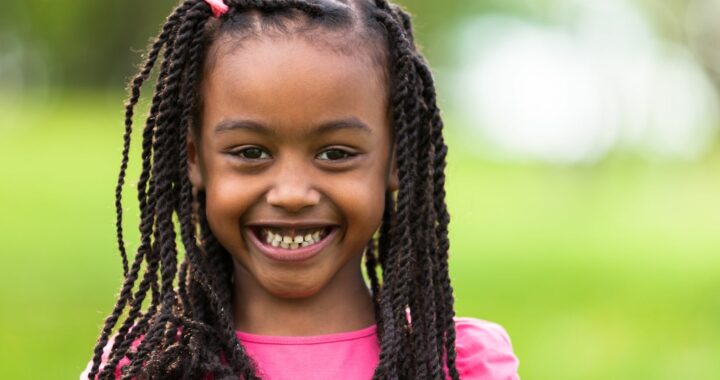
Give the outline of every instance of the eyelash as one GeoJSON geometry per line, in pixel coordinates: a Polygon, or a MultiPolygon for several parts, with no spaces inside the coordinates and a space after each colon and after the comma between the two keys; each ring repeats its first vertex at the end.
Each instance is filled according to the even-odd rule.
{"type": "Polygon", "coordinates": [[[265,150],[259,147],[253,146],[248,146],[250,147],[245,147],[241,149],[235,150],[231,152],[234,155],[244,160],[254,161],[257,160],[268,159],[269,155],[265,150]],[[261,157],[259,158],[252,158],[244,157],[243,152],[247,152],[251,150],[257,150],[261,152],[261,157]],[[263,154],[267,156],[268,157],[262,157],[263,154]]]}
{"type": "Polygon", "coordinates": [[[357,154],[348,151],[343,149],[337,148],[331,148],[323,151],[319,153],[316,157],[321,155],[323,154],[327,154],[327,152],[340,152],[345,156],[342,158],[333,160],[327,159],[325,160],[330,161],[343,161],[351,158],[357,155],[357,154]]]}
{"type": "MultiPolygon", "coordinates": [[[[263,160],[269,158],[270,156],[263,148],[255,146],[249,146],[241,149],[235,150],[230,153],[244,160],[251,161],[263,160]],[[257,158],[249,158],[244,156],[244,152],[250,151],[251,150],[258,150],[261,152],[261,156],[257,158]],[[264,154],[267,157],[263,157],[264,154]]],[[[328,152],[340,152],[345,156],[336,160],[328,159],[323,159],[323,161],[330,161],[339,162],[347,160],[356,156],[357,154],[344,149],[338,148],[329,148],[331,149],[326,149],[320,152],[316,157],[325,154],[326,156],[328,152]]]]}

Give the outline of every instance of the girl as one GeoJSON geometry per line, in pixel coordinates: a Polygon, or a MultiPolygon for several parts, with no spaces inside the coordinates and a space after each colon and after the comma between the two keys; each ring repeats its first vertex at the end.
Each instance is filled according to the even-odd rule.
{"type": "Polygon", "coordinates": [[[126,277],[114,309],[106,321],[83,378],[216,379],[460,379],[516,379],[517,364],[507,336],[499,325],[472,319],[454,319],[453,297],[448,274],[448,222],[444,186],[446,147],[431,73],[414,44],[410,17],[398,7],[383,0],[184,0],[168,18],[131,87],[126,116],[123,156],[116,194],[118,244],[126,277]],[[123,238],[121,193],[128,161],[133,113],[143,84],[162,55],[160,69],[142,140],[142,171],[138,184],[141,242],[133,262],[129,264],[123,238]],[[371,289],[366,284],[361,271],[363,259],[371,289]],[[175,242],[182,241],[182,255],[175,242]]]}

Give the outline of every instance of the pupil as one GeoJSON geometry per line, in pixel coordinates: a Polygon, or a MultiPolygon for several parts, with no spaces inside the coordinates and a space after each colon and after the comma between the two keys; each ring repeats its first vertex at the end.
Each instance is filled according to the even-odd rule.
{"type": "Polygon", "coordinates": [[[327,155],[328,159],[332,160],[336,160],[344,158],[344,152],[337,150],[329,150],[327,153],[327,155]]]}
{"type": "Polygon", "coordinates": [[[256,159],[261,157],[262,153],[260,149],[256,148],[249,148],[245,150],[244,154],[246,158],[256,159]]]}

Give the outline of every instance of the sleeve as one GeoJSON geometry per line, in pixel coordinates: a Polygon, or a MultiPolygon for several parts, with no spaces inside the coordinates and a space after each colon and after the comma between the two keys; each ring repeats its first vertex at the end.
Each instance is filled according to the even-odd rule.
{"type": "Polygon", "coordinates": [[[457,354],[456,365],[461,379],[466,380],[519,380],[518,369],[519,362],[513,351],[510,339],[503,327],[494,323],[471,318],[455,318],[456,332],[456,350],[457,354]]]}

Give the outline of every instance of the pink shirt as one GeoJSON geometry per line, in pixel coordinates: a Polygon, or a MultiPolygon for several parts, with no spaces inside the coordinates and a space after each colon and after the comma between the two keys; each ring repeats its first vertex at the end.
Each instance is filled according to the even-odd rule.
{"type": "MultiPolygon", "coordinates": [[[[290,336],[268,336],[237,332],[238,337],[251,357],[257,362],[259,375],[264,379],[279,380],[328,379],[359,380],[370,380],[379,360],[379,348],[375,325],[361,330],[326,335],[298,337],[290,336]]],[[[483,380],[518,380],[518,361],[513,352],[510,340],[504,329],[498,324],[470,318],[456,318],[456,347],[457,353],[456,366],[462,379],[483,380]]],[[[123,359],[116,370],[116,378],[119,378],[120,368],[128,363],[128,359],[123,359]]],[[[86,379],[92,363],[81,375],[81,379],[86,379]]],[[[103,362],[107,359],[104,355],[103,362]]]]}

